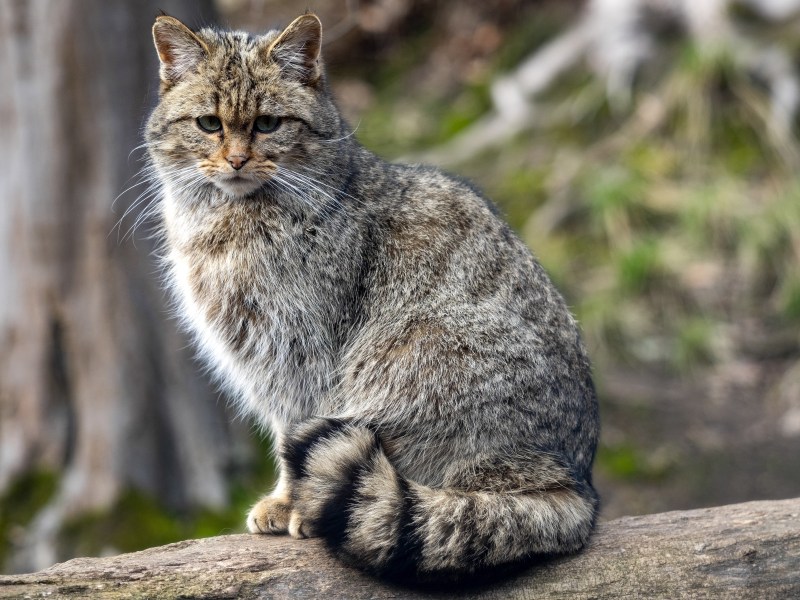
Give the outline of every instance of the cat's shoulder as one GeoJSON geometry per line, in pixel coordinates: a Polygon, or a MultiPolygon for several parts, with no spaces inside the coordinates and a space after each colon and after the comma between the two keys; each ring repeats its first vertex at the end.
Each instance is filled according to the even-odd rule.
{"type": "Polygon", "coordinates": [[[495,217],[501,216],[499,209],[473,182],[466,178],[446,171],[438,167],[424,164],[410,164],[408,165],[395,165],[398,181],[402,184],[401,191],[405,200],[417,201],[421,200],[427,204],[438,206],[442,205],[456,209],[486,211],[495,217]]]}

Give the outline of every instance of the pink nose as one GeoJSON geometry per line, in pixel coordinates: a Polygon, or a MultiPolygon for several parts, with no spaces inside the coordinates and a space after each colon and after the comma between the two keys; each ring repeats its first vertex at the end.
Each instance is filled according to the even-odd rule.
{"type": "Polygon", "coordinates": [[[241,169],[248,160],[247,156],[239,154],[231,154],[226,157],[230,165],[236,170],[241,169]]]}

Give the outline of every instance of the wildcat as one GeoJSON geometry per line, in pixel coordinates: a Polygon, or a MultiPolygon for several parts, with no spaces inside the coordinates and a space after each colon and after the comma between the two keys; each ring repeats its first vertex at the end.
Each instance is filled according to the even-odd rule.
{"type": "Polygon", "coordinates": [[[575,552],[587,543],[599,505],[590,475],[598,437],[598,412],[589,363],[575,323],[564,302],[530,252],[474,188],[433,168],[388,164],[361,147],[333,104],[320,57],[321,23],[314,14],[304,14],[284,29],[259,36],[205,29],[194,33],[174,17],[158,16],[153,28],[161,79],[159,101],[146,126],[146,140],[156,179],[160,186],[167,276],[182,315],[202,354],[239,407],[273,432],[281,473],[276,488],[253,507],[246,521],[250,532],[322,537],[336,556],[378,575],[402,580],[439,581],[471,577],[548,555],[575,552]]]}

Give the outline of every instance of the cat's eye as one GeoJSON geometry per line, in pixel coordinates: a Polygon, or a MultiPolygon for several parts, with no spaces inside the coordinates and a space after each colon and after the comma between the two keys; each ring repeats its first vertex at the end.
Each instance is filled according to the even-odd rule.
{"type": "Polygon", "coordinates": [[[276,116],[268,115],[263,115],[256,118],[254,124],[255,130],[261,133],[270,133],[276,130],[281,125],[281,118],[276,116]]]}
{"type": "Polygon", "coordinates": [[[212,133],[220,131],[222,128],[222,124],[219,118],[215,116],[211,115],[205,115],[197,118],[197,123],[200,128],[207,132],[212,133]]]}

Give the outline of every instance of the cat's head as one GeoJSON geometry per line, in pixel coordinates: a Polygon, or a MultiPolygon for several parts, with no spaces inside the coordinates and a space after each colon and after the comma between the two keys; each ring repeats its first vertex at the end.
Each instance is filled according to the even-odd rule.
{"type": "Polygon", "coordinates": [[[335,150],[329,142],[341,135],[342,121],[327,92],[320,55],[321,23],[314,14],[306,14],[297,18],[283,31],[272,31],[260,36],[206,29],[194,32],[172,16],[159,16],[153,27],[153,36],[160,63],[161,84],[159,102],[148,122],[146,134],[150,154],[162,178],[179,186],[211,184],[232,198],[247,196],[271,181],[279,178],[285,187],[305,175],[303,170],[335,157],[335,150]],[[277,176],[281,169],[285,178],[277,176]]]}

